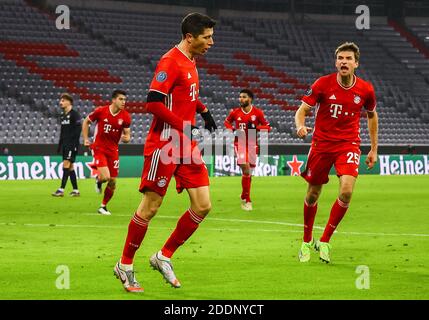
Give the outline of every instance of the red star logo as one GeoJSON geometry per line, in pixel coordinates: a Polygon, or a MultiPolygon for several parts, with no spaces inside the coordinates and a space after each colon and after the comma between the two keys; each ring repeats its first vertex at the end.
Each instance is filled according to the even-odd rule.
{"type": "Polygon", "coordinates": [[[298,160],[296,155],[293,155],[293,157],[292,161],[287,161],[287,163],[291,170],[291,176],[299,176],[301,173],[301,169],[300,171],[301,166],[305,163],[302,161],[300,161],[298,160]]]}
{"type": "Polygon", "coordinates": [[[85,162],[85,164],[90,171],[90,177],[94,177],[98,175],[98,171],[96,167],[94,161],[95,161],[94,158],[92,162],[85,162]]]}

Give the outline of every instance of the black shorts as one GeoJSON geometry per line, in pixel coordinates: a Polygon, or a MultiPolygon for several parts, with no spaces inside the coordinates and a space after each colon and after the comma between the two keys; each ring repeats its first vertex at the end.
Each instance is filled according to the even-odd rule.
{"type": "Polygon", "coordinates": [[[62,156],[63,160],[67,160],[74,164],[76,157],[76,156],[78,152],[78,146],[63,146],[62,151],[62,156]]]}

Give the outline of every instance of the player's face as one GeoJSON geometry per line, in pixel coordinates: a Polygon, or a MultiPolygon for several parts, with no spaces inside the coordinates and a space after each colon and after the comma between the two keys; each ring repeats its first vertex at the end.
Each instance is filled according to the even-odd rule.
{"type": "Polygon", "coordinates": [[[65,109],[70,106],[70,101],[66,99],[62,98],[60,100],[60,107],[63,109],[65,109]]]}
{"type": "Polygon", "coordinates": [[[239,102],[241,107],[244,108],[250,105],[251,103],[251,98],[245,93],[240,93],[239,98],[239,102]]]}
{"type": "Polygon", "coordinates": [[[358,67],[358,63],[355,58],[354,52],[352,51],[342,51],[337,54],[336,63],[336,67],[341,76],[348,76],[354,74],[354,70],[358,67]]]}
{"type": "Polygon", "coordinates": [[[204,55],[208,50],[214,43],[213,38],[213,28],[205,28],[203,33],[199,35],[198,36],[198,37],[191,36],[190,42],[191,46],[191,51],[193,55],[204,55]]]}
{"type": "Polygon", "coordinates": [[[126,98],[126,96],[121,94],[120,93],[117,97],[112,100],[113,103],[117,108],[121,110],[125,108],[126,98]]]}

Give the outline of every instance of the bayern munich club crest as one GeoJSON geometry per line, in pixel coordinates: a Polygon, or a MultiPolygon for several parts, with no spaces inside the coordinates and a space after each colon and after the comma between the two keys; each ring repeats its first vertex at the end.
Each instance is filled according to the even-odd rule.
{"type": "Polygon", "coordinates": [[[167,78],[167,73],[165,71],[161,71],[159,72],[158,72],[156,76],[156,80],[159,82],[164,82],[167,78]]]}
{"type": "Polygon", "coordinates": [[[254,115],[251,116],[251,121],[256,121],[256,116],[254,115]]]}
{"type": "Polygon", "coordinates": [[[160,177],[157,183],[157,186],[161,188],[165,187],[167,183],[167,181],[166,177],[160,177]]]}
{"type": "Polygon", "coordinates": [[[118,125],[122,125],[123,121],[123,119],[119,119],[118,121],[118,125]]]}
{"type": "Polygon", "coordinates": [[[355,104],[359,104],[361,100],[361,98],[360,97],[356,95],[354,98],[354,102],[355,104]]]}

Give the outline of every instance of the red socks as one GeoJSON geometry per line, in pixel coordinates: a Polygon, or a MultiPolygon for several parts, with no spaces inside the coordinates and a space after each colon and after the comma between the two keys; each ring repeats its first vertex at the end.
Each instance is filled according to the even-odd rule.
{"type": "Polygon", "coordinates": [[[148,226],[148,221],[141,218],[135,213],[132,219],[129,224],[127,236],[121,260],[121,264],[132,264],[134,257],[135,253],[140,246],[143,240],[147,230],[148,226]]]}
{"type": "Polygon", "coordinates": [[[191,236],[198,227],[203,218],[203,217],[198,216],[190,207],[182,216],[178,221],[177,225],[175,229],[161,250],[163,256],[170,258],[174,253],[177,249],[180,246],[191,236]]]}
{"type": "Polygon", "coordinates": [[[308,205],[306,201],[304,201],[304,234],[303,241],[306,242],[310,242],[312,239],[312,234],[315,217],[317,210],[317,202],[312,205],[308,205]]]}
{"type": "Polygon", "coordinates": [[[320,239],[321,242],[329,242],[332,235],[340,222],[344,216],[348,208],[349,204],[344,202],[339,199],[337,199],[332,207],[329,219],[322,236],[320,239]]]}
{"type": "MultiPolygon", "coordinates": [[[[188,209],[179,220],[175,229],[161,250],[163,255],[164,256],[170,258],[178,248],[180,246],[195,232],[203,218],[197,215],[192,209],[188,209]]],[[[140,246],[145,236],[149,222],[141,218],[135,213],[133,219],[129,222],[128,232],[121,260],[121,264],[132,264],[136,252],[140,246]]]]}
{"type": "Polygon", "coordinates": [[[241,199],[246,200],[246,202],[251,202],[250,197],[251,180],[252,176],[250,175],[244,175],[243,173],[242,178],[242,190],[241,199]]]}
{"type": "Polygon", "coordinates": [[[109,202],[112,197],[114,193],[114,189],[112,189],[107,185],[104,192],[104,195],[102,203],[103,206],[106,206],[108,202],[109,202]]]}

